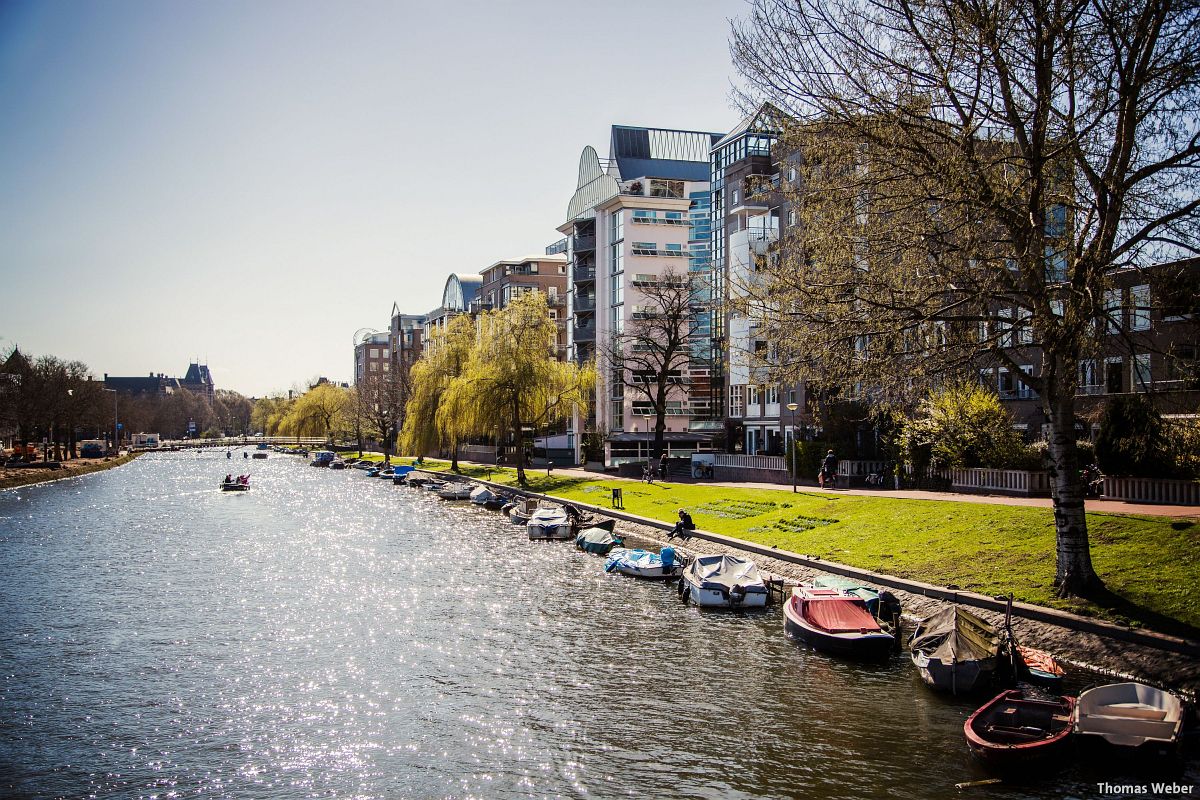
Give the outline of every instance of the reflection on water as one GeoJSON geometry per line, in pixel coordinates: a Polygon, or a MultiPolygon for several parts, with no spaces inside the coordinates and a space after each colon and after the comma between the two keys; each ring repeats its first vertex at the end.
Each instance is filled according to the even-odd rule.
{"type": "MultiPolygon", "coordinates": [[[[878,667],[852,664],[808,652],[785,637],[779,611],[727,615],[683,606],[668,587],[603,573],[601,560],[561,543],[532,542],[499,515],[347,471],[315,470],[288,456],[253,463],[253,491],[244,494],[215,491],[228,466],[223,452],[150,455],[113,472],[0,494],[0,794],[27,796],[383,797],[672,796],[704,797],[957,798],[954,783],[988,777],[968,755],[960,729],[973,704],[929,693],[905,660],[878,667]]],[[[1095,796],[1095,773],[1071,767],[1054,778],[1004,790],[1004,798],[1095,796]]]]}

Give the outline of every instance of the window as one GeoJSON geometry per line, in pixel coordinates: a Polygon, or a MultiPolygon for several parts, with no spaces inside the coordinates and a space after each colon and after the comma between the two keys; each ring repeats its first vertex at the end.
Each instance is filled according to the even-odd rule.
{"type": "Polygon", "coordinates": [[[1045,231],[1045,235],[1049,237],[1062,237],[1066,232],[1067,208],[1062,205],[1054,205],[1048,211],[1046,218],[1045,231]]]}
{"type": "Polygon", "coordinates": [[[1066,281],[1067,277],[1067,263],[1065,251],[1060,251],[1051,246],[1047,246],[1044,251],[1044,255],[1046,274],[1046,281],[1050,283],[1061,283],[1066,281]]]}
{"type": "Polygon", "coordinates": [[[682,212],[676,211],[667,211],[665,214],[665,219],[674,222],[681,225],[684,221],[682,212]]]}
{"type": "Polygon", "coordinates": [[[657,243],[641,242],[636,241],[632,243],[632,253],[635,255],[657,255],[657,243]]]}
{"type": "Polygon", "coordinates": [[[1088,359],[1079,361],[1079,369],[1078,394],[1099,394],[1101,385],[1097,368],[1097,362],[1093,359],[1088,359]]]}
{"type": "Polygon", "coordinates": [[[669,243],[665,245],[665,254],[669,255],[680,256],[684,255],[682,244],[677,244],[669,243]]]}
{"type": "Polygon", "coordinates": [[[788,180],[791,182],[795,182],[796,178],[796,171],[795,167],[790,167],[788,174],[788,180]]]}
{"type": "Polygon", "coordinates": [[[684,198],[684,181],[680,180],[674,180],[656,179],[652,178],[649,180],[650,196],[655,197],[659,197],[684,198]]]}
{"type": "Polygon", "coordinates": [[[768,405],[777,405],[779,401],[778,395],[779,390],[777,385],[772,385],[764,388],[764,402],[768,405]]]}
{"type": "Polygon", "coordinates": [[[1130,329],[1134,331],[1144,331],[1150,329],[1150,287],[1146,285],[1140,285],[1130,288],[1130,329]]]}
{"type": "Polygon", "coordinates": [[[756,385],[748,385],[746,388],[746,401],[748,406],[760,406],[760,396],[759,387],[756,385]]]}
{"type": "Polygon", "coordinates": [[[996,385],[999,396],[1002,400],[1010,400],[1015,398],[1015,393],[1012,375],[1007,368],[998,368],[997,383],[996,385]]]}
{"type": "Polygon", "coordinates": [[[1148,391],[1152,384],[1151,363],[1151,356],[1148,352],[1144,354],[1135,354],[1133,357],[1133,390],[1139,392],[1148,391]]]}
{"type": "Polygon", "coordinates": [[[619,242],[614,244],[610,245],[610,274],[616,275],[621,273],[623,269],[623,243],[619,242]]]}
{"type": "Polygon", "coordinates": [[[623,238],[623,213],[619,210],[610,214],[609,219],[609,236],[610,244],[620,242],[623,238]]]}
{"type": "Polygon", "coordinates": [[[740,196],[739,190],[735,188],[732,192],[732,204],[735,208],[739,204],[740,196]]]}
{"type": "Polygon", "coordinates": [[[624,431],[624,404],[623,400],[613,400],[610,404],[610,429],[616,431],[624,431]]]}
{"type": "Polygon", "coordinates": [[[729,402],[730,416],[739,418],[745,416],[745,385],[730,385],[730,398],[729,402]]]}
{"type": "Polygon", "coordinates": [[[1106,322],[1106,331],[1111,334],[1116,333],[1120,330],[1122,322],[1121,301],[1121,290],[1117,289],[1105,290],[1104,297],[1104,314],[1106,322]]]}
{"type": "Polygon", "coordinates": [[[789,226],[795,226],[797,223],[797,216],[795,208],[789,208],[788,213],[788,222],[789,226]]]}
{"type": "Polygon", "coordinates": [[[1110,394],[1114,394],[1123,393],[1126,389],[1124,371],[1124,363],[1122,358],[1108,358],[1105,363],[1105,391],[1110,394]]]}
{"type": "MultiPolygon", "coordinates": [[[[1038,397],[1036,392],[1022,381],[1018,380],[1017,385],[1017,395],[1019,399],[1034,399],[1038,397]]],[[[1021,365],[1022,374],[1032,376],[1034,368],[1033,365],[1021,365]]]]}

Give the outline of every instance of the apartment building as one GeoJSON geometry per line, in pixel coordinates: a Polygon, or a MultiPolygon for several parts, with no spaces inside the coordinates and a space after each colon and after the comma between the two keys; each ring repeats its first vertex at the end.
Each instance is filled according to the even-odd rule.
{"type": "Polygon", "coordinates": [[[425,315],[423,341],[428,341],[433,333],[446,327],[449,319],[458,314],[469,313],[479,294],[483,281],[482,275],[466,273],[453,273],[448,277],[444,287],[441,305],[425,315]]]}
{"type": "MultiPolygon", "coordinates": [[[[654,128],[612,126],[608,160],[602,163],[593,147],[586,147],[581,155],[576,191],[568,206],[567,220],[557,229],[568,237],[569,312],[569,351],[580,364],[604,355],[607,342],[630,329],[631,322],[653,312],[644,289],[671,274],[687,278],[694,272],[702,276],[710,269],[709,151],[722,134],[654,128]]],[[[647,457],[655,416],[649,400],[627,386],[619,367],[601,358],[595,402],[586,419],[577,420],[575,425],[604,439],[606,462],[610,464],[647,457]]],[[[712,446],[713,432],[692,430],[690,369],[681,373],[668,401],[667,437],[670,454],[682,455],[712,446]]],[[[707,387],[703,406],[708,414],[707,387]]]]}
{"type": "Polygon", "coordinates": [[[370,376],[389,373],[392,367],[389,334],[385,332],[369,332],[362,335],[355,345],[354,354],[354,385],[358,386],[370,376]]]}
{"type": "Polygon", "coordinates": [[[428,319],[423,315],[412,315],[401,312],[397,303],[394,303],[390,318],[388,337],[390,359],[393,370],[410,367],[420,356],[423,350],[425,327],[428,319]]]}
{"type": "Polygon", "coordinates": [[[546,295],[550,315],[558,327],[558,338],[557,347],[560,360],[566,360],[568,351],[567,315],[567,256],[563,251],[553,254],[533,255],[522,258],[497,261],[482,271],[482,282],[478,293],[472,304],[472,312],[492,309],[497,310],[505,308],[513,298],[528,292],[540,292],[546,295]]]}

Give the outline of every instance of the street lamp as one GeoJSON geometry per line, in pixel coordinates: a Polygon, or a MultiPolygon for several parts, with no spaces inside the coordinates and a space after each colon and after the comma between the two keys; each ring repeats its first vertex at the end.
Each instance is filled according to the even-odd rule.
{"type": "Polygon", "coordinates": [[[796,450],[795,435],[795,412],[798,408],[798,404],[793,402],[786,405],[791,415],[791,428],[790,449],[791,463],[792,483],[793,493],[797,492],[797,481],[795,457],[796,450]]]}

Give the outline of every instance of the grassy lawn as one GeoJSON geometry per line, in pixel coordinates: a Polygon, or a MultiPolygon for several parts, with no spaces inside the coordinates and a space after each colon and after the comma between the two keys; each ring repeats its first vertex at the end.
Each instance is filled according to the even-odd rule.
{"type": "MultiPolygon", "coordinates": [[[[993,595],[1012,593],[1019,600],[1188,636],[1200,636],[1200,521],[1111,514],[1088,514],[1094,565],[1109,591],[1093,600],[1060,600],[1052,595],[1056,545],[1050,509],[960,502],[916,500],[769,490],[546,476],[545,471],[528,470],[531,490],[607,507],[613,487],[622,487],[626,511],[672,523],[679,508],[687,508],[699,528],[891,575],[993,595]]],[[[463,474],[515,485],[515,470],[469,466],[463,474]]],[[[426,461],[427,468],[446,469],[447,463],[426,461]]]]}

